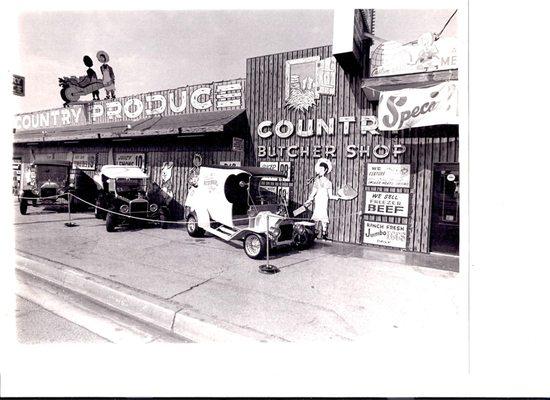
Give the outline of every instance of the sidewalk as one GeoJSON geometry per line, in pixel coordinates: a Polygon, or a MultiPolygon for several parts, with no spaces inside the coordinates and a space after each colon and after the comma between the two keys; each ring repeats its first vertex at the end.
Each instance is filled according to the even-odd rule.
{"type": "Polygon", "coordinates": [[[201,342],[224,342],[249,341],[284,342],[353,341],[384,337],[398,340],[421,336],[426,344],[451,341],[464,335],[465,329],[461,324],[460,300],[465,290],[461,284],[457,258],[441,256],[425,256],[329,242],[318,242],[312,250],[275,253],[272,262],[282,271],[274,276],[258,273],[259,261],[248,259],[238,244],[231,245],[212,237],[192,239],[180,228],[162,230],[154,228],[110,233],[105,232],[104,222],[84,213],[72,215],[78,226],[69,229],[63,225],[66,213],[36,213],[16,218],[17,268],[92,298],[96,301],[189,339],[201,342]]]}

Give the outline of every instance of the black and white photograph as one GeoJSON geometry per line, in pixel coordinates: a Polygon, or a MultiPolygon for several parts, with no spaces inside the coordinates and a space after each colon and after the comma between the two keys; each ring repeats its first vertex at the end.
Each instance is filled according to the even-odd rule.
{"type": "MultiPolygon", "coordinates": [[[[83,361],[76,353],[104,355],[101,365],[159,355],[189,372],[204,369],[204,359],[224,359],[211,371],[233,369],[228,360],[258,356],[263,363],[245,366],[269,382],[296,359],[323,360],[332,368],[361,375],[361,358],[370,368],[393,369],[397,377],[425,373],[460,380],[471,372],[468,188],[471,170],[468,160],[468,3],[428,8],[361,5],[290,8],[223,7],[199,9],[148,4],[147,8],[110,6],[18,8],[13,12],[12,52],[7,54],[10,111],[4,135],[8,149],[10,197],[4,201],[13,229],[6,246],[13,261],[4,265],[10,275],[11,343],[22,351],[78,358],[90,370],[96,361],[83,361]],[[339,366],[338,356],[356,354],[356,362],[339,366]]],[[[307,391],[272,391],[263,394],[340,395],[364,393],[359,386],[326,393],[324,383],[307,391]]],[[[99,384],[95,392],[48,391],[68,395],[152,395],[131,389],[108,391],[99,384]]],[[[220,388],[193,384],[187,395],[226,395],[220,388]]],[[[257,395],[263,392],[243,386],[227,395],[257,395]]],[[[144,362],[155,380],[155,362],[144,362]]],[[[39,387],[20,392],[40,396],[39,387]]]]}

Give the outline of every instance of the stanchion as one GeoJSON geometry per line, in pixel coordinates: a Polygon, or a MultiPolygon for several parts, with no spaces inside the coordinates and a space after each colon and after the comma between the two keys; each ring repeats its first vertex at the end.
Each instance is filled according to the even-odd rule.
{"type": "Polygon", "coordinates": [[[274,274],[280,272],[280,271],[276,266],[272,265],[270,265],[269,254],[270,245],[269,228],[269,215],[267,215],[266,218],[266,264],[263,264],[259,266],[259,272],[266,274],[274,274]]]}
{"type": "Polygon", "coordinates": [[[71,219],[71,198],[72,194],[70,193],[67,194],[68,203],[68,207],[69,221],[65,223],[65,226],[68,227],[74,227],[78,225],[74,223],[73,223],[71,219]]]}

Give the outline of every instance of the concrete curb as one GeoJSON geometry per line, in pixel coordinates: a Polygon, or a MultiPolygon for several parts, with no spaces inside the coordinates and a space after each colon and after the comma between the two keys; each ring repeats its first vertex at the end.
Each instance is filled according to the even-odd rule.
{"type": "Polygon", "coordinates": [[[164,300],[113,281],[87,273],[72,267],[46,260],[36,260],[17,254],[16,259],[16,269],[87,297],[94,301],[134,318],[195,342],[220,342],[243,343],[256,343],[262,341],[273,341],[273,337],[227,324],[222,321],[209,321],[202,316],[192,315],[180,304],[164,300]]]}

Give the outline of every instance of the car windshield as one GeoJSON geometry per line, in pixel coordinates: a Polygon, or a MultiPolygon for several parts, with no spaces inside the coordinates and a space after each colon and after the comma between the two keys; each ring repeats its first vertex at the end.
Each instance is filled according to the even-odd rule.
{"type": "Polygon", "coordinates": [[[55,182],[60,186],[64,186],[69,176],[69,169],[67,166],[57,165],[36,165],[35,170],[37,183],[41,184],[47,181],[55,182]]]}
{"type": "Polygon", "coordinates": [[[136,178],[118,178],[116,181],[116,190],[118,194],[130,193],[134,193],[140,191],[144,191],[145,185],[144,179],[136,178]]]}
{"type": "Polygon", "coordinates": [[[260,186],[261,181],[262,177],[258,176],[253,176],[250,180],[250,184],[249,191],[252,202],[256,205],[260,205],[269,204],[279,205],[280,203],[276,192],[277,188],[274,186],[260,186]]]}

